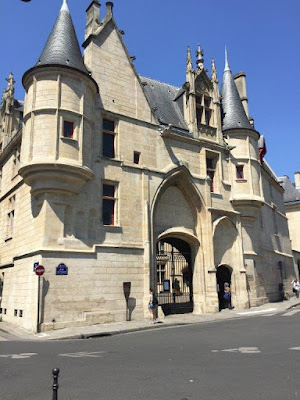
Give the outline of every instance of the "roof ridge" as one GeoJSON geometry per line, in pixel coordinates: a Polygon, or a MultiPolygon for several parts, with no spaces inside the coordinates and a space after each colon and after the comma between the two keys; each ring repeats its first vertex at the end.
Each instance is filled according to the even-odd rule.
{"type": "Polygon", "coordinates": [[[142,79],[140,80],[144,79],[142,78],[146,79],[160,83],[174,88],[178,90],[181,89],[181,85],[180,87],[176,86],[175,85],[160,81],[161,80],[151,78],[144,76],[140,75],[138,76],[142,79]]]}

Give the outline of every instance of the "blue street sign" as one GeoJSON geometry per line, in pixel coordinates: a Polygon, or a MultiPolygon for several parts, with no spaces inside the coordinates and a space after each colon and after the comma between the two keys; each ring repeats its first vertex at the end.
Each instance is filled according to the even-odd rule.
{"type": "Polygon", "coordinates": [[[63,263],[59,264],[56,268],[56,275],[68,275],[68,267],[63,263]]]}
{"type": "Polygon", "coordinates": [[[39,266],[39,262],[35,262],[33,266],[33,271],[35,272],[37,266],[39,266]]]}

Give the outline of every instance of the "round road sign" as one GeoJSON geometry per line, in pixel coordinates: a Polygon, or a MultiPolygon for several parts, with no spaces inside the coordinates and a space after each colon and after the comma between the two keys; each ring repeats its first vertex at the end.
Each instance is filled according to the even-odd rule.
{"type": "Polygon", "coordinates": [[[45,269],[42,265],[38,265],[35,270],[36,275],[40,276],[44,274],[45,270],[45,269]]]}

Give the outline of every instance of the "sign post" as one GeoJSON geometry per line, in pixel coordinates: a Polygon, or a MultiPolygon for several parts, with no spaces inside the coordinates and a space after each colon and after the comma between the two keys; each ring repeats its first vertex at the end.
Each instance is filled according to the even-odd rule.
{"type": "Polygon", "coordinates": [[[128,302],[130,295],[131,286],[131,282],[123,282],[123,289],[124,295],[126,302],[126,321],[130,321],[130,317],[129,312],[128,302]]]}
{"type": "Polygon", "coordinates": [[[39,265],[35,266],[35,272],[38,277],[38,291],[37,300],[38,298],[37,305],[37,333],[41,332],[40,331],[40,277],[44,274],[45,270],[45,269],[42,265],[39,265]]]}

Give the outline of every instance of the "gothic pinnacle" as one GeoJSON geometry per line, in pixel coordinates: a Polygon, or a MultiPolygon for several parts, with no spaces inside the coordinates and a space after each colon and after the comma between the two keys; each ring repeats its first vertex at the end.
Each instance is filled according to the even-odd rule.
{"type": "Polygon", "coordinates": [[[212,59],[212,69],[211,80],[214,82],[218,82],[217,73],[216,67],[215,65],[215,61],[216,60],[212,59]]]}
{"type": "Polygon", "coordinates": [[[203,65],[204,61],[203,54],[204,50],[200,48],[200,44],[199,44],[196,52],[197,60],[196,62],[197,64],[198,69],[203,69],[203,65]]]}
{"type": "Polygon", "coordinates": [[[192,60],[190,47],[188,45],[187,52],[187,72],[192,71],[193,69],[192,60]]]}

